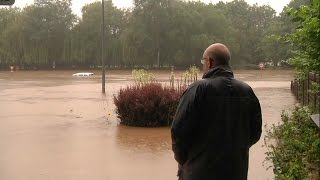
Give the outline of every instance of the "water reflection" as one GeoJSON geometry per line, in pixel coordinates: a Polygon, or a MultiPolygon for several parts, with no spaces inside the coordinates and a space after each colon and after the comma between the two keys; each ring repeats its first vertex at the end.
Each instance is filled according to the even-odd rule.
{"type": "Polygon", "coordinates": [[[170,128],[145,128],[129,127],[121,125],[120,124],[117,128],[116,135],[117,142],[122,149],[129,149],[134,152],[139,153],[161,153],[165,151],[171,150],[170,128]]]}

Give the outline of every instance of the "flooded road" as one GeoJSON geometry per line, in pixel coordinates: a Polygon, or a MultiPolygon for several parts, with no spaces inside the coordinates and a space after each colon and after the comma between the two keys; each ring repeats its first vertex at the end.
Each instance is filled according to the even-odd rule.
{"type": "MultiPolygon", "coordinates": [[[[99,72],[94,72],[98,75],[90,77],[72,77],[73,71],[39,71],[35,72],[0,72],[0,180],[119,180],[172,180],[176,179],[177,166],[171,150],[170,128],[154,128],[148,129],[127,127],[118,125],[118,120],[114,112],[113,95],[117,93],[120,88],[131,84],[131,71],[107,71],[106,96],[101,95],[101,89],[99,72]]],[[[289,71],[236,71],[235,76],[252,86],[261,102],[264,124],[270,124],[280,122],[280,114],[282,110],[290,110],[296,101],[290,91],[290,82],[293,74],[289,71]]],[[[263,163],[266,151],[262,138],[250,151],[249,180],[260,180],[273,179],[272,170],[265,170],[270,164],[263,163]]],[[[169,72],[154,72],[158,80],[165,83],[169,77],[169,72]]]]}

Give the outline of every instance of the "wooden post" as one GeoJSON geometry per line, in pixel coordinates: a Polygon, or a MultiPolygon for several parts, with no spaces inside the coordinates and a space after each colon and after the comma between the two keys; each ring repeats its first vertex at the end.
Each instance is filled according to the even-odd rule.
{"type": "MultiPolygon", "coordinates": [[[[320,92],[317,93],[318,99],[318,113],[320,113],[320,92]]],[[[320,87],[320,72],[318,72],[317,77],[318,84],[320,87]]],[[[320,120],[319,118],[319,122],[320,124],[320,120]]]]}
{"type": "Polygon", "coordinates": [[[309,94],[310,86],[310,73],[308,73],[307,78],[307,89],[306,94],[307,92],[306,96],[307,94],[307,105],[309,105],[309,96],[310,92],[309,94]]]}
{"type": "MultiPolygon", "coordinates": [[[[317,93],[314,93],[313,97],[314,95],[313,99],[314,98],[313,102],[314,104],[314,108],[317,108],[317,95],[318,97],[317,93]]],[[[316,84],[317,82],[317,77],[316,73],[313,73],[313,80],[316,84]]]]}
{"type": "Polygon", "coordinates": [[[295,78],[294,83],[294,90],[295,88],[294,92],[295,90],[295,95],[298,100],[299,98],[299,84],[297,80],[295,78]]]}
{"type": "Polygon", "coordinates": [[[296,79],[295,82],[295,86],[296,96],[299,100],[299,87],[300,85],[298,80],[296,79]]]}
{"type": "Polygon", "coordinates": [[[305,105],[305,97],[304,99],[305,93],[305,86],[304,88],[305,84],[305,80],[301,80],[302,82],[302,105],[305,105]]]}

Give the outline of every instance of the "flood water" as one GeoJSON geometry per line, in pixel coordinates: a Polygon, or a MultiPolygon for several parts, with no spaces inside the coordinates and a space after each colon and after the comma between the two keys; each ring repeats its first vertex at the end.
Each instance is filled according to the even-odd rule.
{"type": "MultiPolygon", "coordinates": [[[[171,149],[170,128],[135,128],[118,125],[118,120],[114,111],[113,96],[121,88],[131,84],[131,71],[107,71],[106,97],[101,94],[100,73],[96,71],[94,76],[88,77],[74,77],[70,76],[76,71],[37,71],[23,72],[0,72],[0,180],[7,180],[153,180],[175,180],[177,168],[171,149]]],[[[290,91],[290,81],[293,77],[291,71],[235,71],[236,78],[243,80],[253,87],[261,103],[264,123],[270,125],[280,121],[281,110],[290,110],[294,106],[295,100],[290,91]]],[[[249,180],[262,180],[273,179],[272,169],[266,170],[270,163],[264,163],[266,148],[261,146],[265,143],[262,137],[258,143],[250,149],[249,180]]],[[[160,82],[166,82],[169,77],[169,72],[159,71],[154,73],[160,82]]]]}

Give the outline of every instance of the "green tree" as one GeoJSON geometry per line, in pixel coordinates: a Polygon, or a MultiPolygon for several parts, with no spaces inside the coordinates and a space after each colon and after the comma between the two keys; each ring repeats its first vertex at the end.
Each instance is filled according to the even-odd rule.
{"type": "MultiPolygon", "coordinates": [[[[276,63],[287,59],[293,55],[289,52],[294,48],[287,42],[283,41],[286,33],[291,33],[300,23],[291,23],[291,17],[285,12],[289,9],[295,8],[308,2],[305,0],[298,0],[292,1],[280,16],[276,16],[275,11],[269,6],[250,5],[243,0],[235,0],[227,3],[221,2],[214,4],[206,4],[199,1],[161,0],[135,0],[133,9],[117,9],[110,0],[105,2],[106,35],[104,40],[106,44],[105,50],[106,54],[105,63],[110,67],[116,66],[127,67],[141,66],[152,67],[169,66],[188,67],[192,64],[198,64],[205,48],[212,43],[221,42],[227,45],[232,51],[232,63],[233,67],[242,66],[255,66],[258,62],[271,60],[276,63]]],[[[0,20],[1,24],[0,31],[0,65],[5,66],[12,64],[30,66],[51,67],[53,61],[60,66],[70,67],[72,65],[85,67],[92,66],[99,66],[101,62],[101,2],[95,2],[82,7],[82,17],[77,18],[71,11],[71,0],[35,0],[34,4],[21,9],[5,8],[0,10],[0,20]]]]}
{"type": "Polygon", "coordinates": [[[303,6],[296,10],[291,10],[290,14],[300,25],[289,37],[289,39],[294,45],[297,49],[295,52],[295,57],[291,61],[296,67],[298,71],[302,76],[309,72],[319,72],[320,70],[320,27],[320,0],[313,0],[311,5],[307,6],[303,6]]]}
{"type": "MultiPolygon", "coordinates": [[[[71,45],[71,63],[86,66],[91,65],[96,66],[101,64],[101,16],[102,18],[101,9],[101,2],[95,2],[90,4],[86,5],[82,8],[82,17],[71,31],[70,41],[71,45]]],[[[124,23],[124,12],[118,9],[108,0],[105,4],[105,39],[106,45],[105,50],[106,54],[105,61],[108,66],[120,64],[122,52],[120,40],[120,36],[123,30],[124,23]]]]}
{"type": "Polygon", "coordinates": [[[19,29],[19,19],[20,9],[16,8],[2,8],[4,9],[0,9],[0,25],[1,23],[0,30],[0,62],[1,66],[8,65],[12,65],[16,63],[22,63],[20,62],[19,61],[19,56],[21,56],[21,42],[19,38],[21,35],[19,29]]]}

